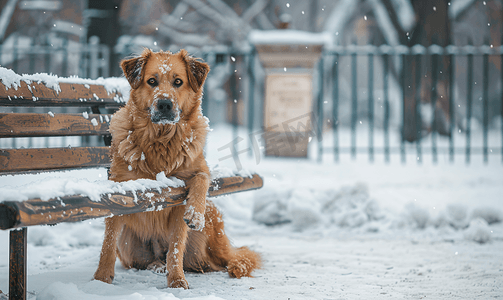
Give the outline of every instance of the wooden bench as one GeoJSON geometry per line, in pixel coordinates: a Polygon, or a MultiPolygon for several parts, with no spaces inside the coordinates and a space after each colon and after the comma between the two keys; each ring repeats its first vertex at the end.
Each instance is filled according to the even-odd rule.
{"type": "MultiPolygon", "coordinates": [[[[18,112],[0,113],[0,138],[74,136],[99,136],[104,138],[104,146],[25,149],[0,149],[0,175],[31,173],[88,168],[108,168],[110,164],[109,149],[111,138],[108,128],[112,113],[125,103],[119,91],[109,94],[103,85],[85,84],[59,83],[59,93],[41,83],[20,81],[21,85],[16,89],[0,83],[0,107],[17,108],[22,107],[31,108],[38,107],[61,108],[85,108],[93,113],[56,113],[50,112],[28,113],[18,112]]],[[[80,195],[68,195],[47,200],[33,199],[22,201],[0,201],[0,229],[10,230],[9,267],[9,299],[26,299],[27,276],[26,259],[27,226],[56,224],[63,222],[73,222],[102,217],[140,212],[183,204],[187,194],[185,187],[131,191],[124,193],[110,193],[101,195],[101,201],[92,201],[89,197],[80,195]],[[155,201],[153,195],[162,195],[165,201],[155,201]]],[[[220,178],[213,181],[209,191],[209,197],[260,188],[263,184],[261,178],[256,174],[250,177],[237,176],[220,178]]]]}

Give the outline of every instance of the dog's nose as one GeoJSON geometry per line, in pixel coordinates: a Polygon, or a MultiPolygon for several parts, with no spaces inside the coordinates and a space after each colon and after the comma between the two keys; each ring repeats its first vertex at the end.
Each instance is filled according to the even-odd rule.
{"type": "Polygon", "coordinates": [[[171,112],[173,108],[173,104],[171,100],[167,99],[160,99],[159,101],[158,99],[157,108],[158,110],[161,114],[166,116],[167,115],[171,112]]]}

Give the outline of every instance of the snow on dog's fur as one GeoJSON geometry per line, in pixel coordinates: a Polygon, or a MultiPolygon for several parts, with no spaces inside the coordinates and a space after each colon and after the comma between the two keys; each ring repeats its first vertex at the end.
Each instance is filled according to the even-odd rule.
{"type": "Polygon", "coordinates": [[[183,270],[201,272],[227,270],[231,277],[251,276],[251,272],[260,266],[260,256],[246,247],[233,248],[225,234],[220,212],[206,197],[210,181],[210,173],[203,154],[208,128],[208,122],[201,112],[202,87],[209,71],[208,65],[192,57],[184,50],[174,54],[170,52],[154,52],[146,48],[140,56],[123,60],[121,66],[132,88],[129,102],[113,116],[110,126],[112,137],[110,179],[119,182],[143,178],[156,179],[157,173],[164,172],[166,176],[174,176],[185,181],[189,191],[186,204],[162,210],[110,217],[105,220],[106,229],[98,268],[94,275],[95,279],[111,283],[114,277],[114,265],[117,256],[126,268],[151,269],[157,270],[166,268],[168,286],[189,288],[183,270]]]}

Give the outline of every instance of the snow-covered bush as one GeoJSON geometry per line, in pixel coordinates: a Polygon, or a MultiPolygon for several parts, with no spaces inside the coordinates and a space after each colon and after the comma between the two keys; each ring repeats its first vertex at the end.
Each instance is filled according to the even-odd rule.
{"type": "Polygon", "coordinates": [[[500,210],[489,207],[478,207],[480,208],[475,208],[472,213],[472,219],[480,218],[483,219],[490,225],[495,223],[499,223],[503,221],[503,214],[500,210]]]}
{"type": "Polygon", "coordinates": [[[489,228],[488,224],[484,219],[478,218],[471,221],[469,227],[465,230],[464,235],[465,239],[474,241],[479,243],[482,244],[489,242],[491,239],[491,231],[489,228]]]}

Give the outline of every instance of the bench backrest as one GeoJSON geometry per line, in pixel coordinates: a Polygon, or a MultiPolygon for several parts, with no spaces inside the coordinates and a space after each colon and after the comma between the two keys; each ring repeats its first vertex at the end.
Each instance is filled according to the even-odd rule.
{"type": "MultiPolygon", "coordinates": [[[[76,136],[99,136],[105,138],[104,146],[85,147],[0,149],[0,175],[96,167],[110,167],[109,148],[111,137],[108,131],[111,113],[124,104],[121,95],[114,93],[109,95],[104,86],[96,85],[59,83],[59,94],[43,84],[33,83],[27,84],[21,80],[21,86],[17,89],[8,88],[0,82],[0,109],[12,107],[16,112],[0,112],[0,138],[76,136]],[[36,113],[18,112],[20,107],[30,108],[47,107],[55,111],[55,107],[75,107],[90,109],[92,113],[55,113],[48,111],[36,113]]],[[[93,218],[127,214],[162,209],[169,206],[182,205],[188,193],[185,187],[167,187],[160,190],[156,188],[121,191],[101,194],[99,201],[95,201],[84,195],[68,195],[45,200],[34,198],[24,201],[8,200],[0,202],[0,229],[7,229],[38,225],[80,221],[93,218]]],[[[262,180],[257,174],[250,177],[232,176],[214,179],[208,193],[209,197],[255,189],[262,187],[262,180]]]]}
{"type": "Polygon", "coordinates": [[[46,87],[44,83],[27,83],[21,80],[21,86],[16,89],[7,87],[0,81],[0,107],[7,108],[11,107],[16,111],[20,111],[19,107],[32,108],[49,107],[49,111],[41,113],[12,112],[0,113],[0,138],[75,136],[100,136],[104,138],[104,147],[33,148],[27,149],[0,149],[0,174],[12,174],[95,167],[108,167],[110,163],[108,145],[110,145],[111,138],[108,129],[112,113],[124,104],[121,94],[115,93],[109,94],[103,85],[59,83],[59,91],[46,87]],[[59,108],[72,108],[89,109],[91,113],[66,113],[50,112],[59,108]]]}

